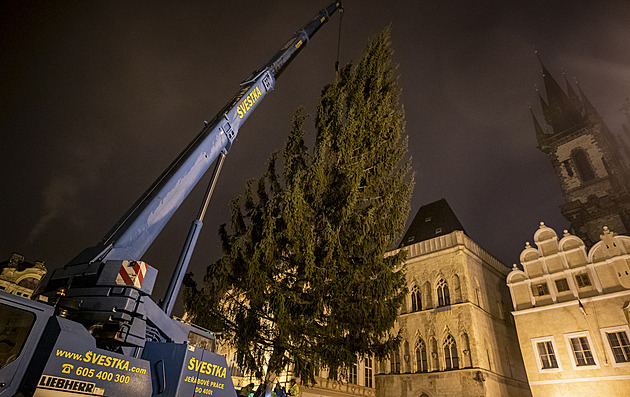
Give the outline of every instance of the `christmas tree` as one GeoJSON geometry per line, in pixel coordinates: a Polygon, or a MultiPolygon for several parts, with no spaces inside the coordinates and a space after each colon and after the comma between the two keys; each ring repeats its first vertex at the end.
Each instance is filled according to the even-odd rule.
{"type": "Polygon", "coordinates": [[[222,258],[208,268],[203,287],[199,289],[190,274],[186,280],[185,307],[195,322],[223,335],[237,351],[238,364],[262,379],[271,387],[276,376],[290,365],[302,382],[313,382],[316,368],[327,367],[330,377],[337,378],[361,356],[385,357],[399,342],[399,337],[390,333],[406,293],[404,253],[386,254],[402,233],[408,213],[413,180],[404,127],[404,114],[399,101],[399,94],[388,29],[369,44],[360,63],[342,68],[336,82],[325,87],[320,97],[315,118],[315,140],[312,149],[305,144],[305,116],[302,110],[296,111],[287,143],[282,153],[271,155],[266,173],[257,181],[249,183],[242,196],[233,201],[231,227],[222,226],[220,232],[224,252],[222,258]]]}

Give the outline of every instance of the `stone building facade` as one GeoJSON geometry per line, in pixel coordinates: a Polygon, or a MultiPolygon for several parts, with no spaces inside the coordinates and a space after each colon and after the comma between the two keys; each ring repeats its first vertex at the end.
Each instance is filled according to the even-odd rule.
{"type": "MultiPolygon", "coordinates": [[[[350,372],[344,375],[343,379],[339,380],[329,379],[326,369],[320,369],[315,376],[315,384],[308,386],[302,385],[299,379],[297,379],[300,389],[301,397],[375,397],[376,393],[375,384],[375,372],[374,368],[375,362],[372,358],[360,358],[350,372]]],[[[229,347],[219,345],[216,353],[225,355],[234,385],[237,391],[251,383],[254,383],[254,389],[257,389],[260,383],[252,374],[245,373],[236,363],[235,351],[229,347]]],[[[287,390],[290,388],[290,381],[294,376],[290,369],[280,374],[276,380],[282,386],[287,390]]]]}
{"type": "Polygon", "coordinates": [[[28,298],[30,298],[39,285],[46,273],[48,273],[43,261],[37,261],[33,263],[26,262],[21,254],[13,253],[8,261],[0,262],[0,289],[10,293],[28,298]]]}
{"type": "Polygon", "coordinates": [[[558,396],[586,397],[597,396],[629,396],[630,390],[630,237],[615,235],[604,226],[599,241],[589,250],[582,239],[567,232],[559,239],[554,230],[542,224],[534,234],[534,245],[527,244],[520,256],[522,270],[515,265],[507,278],[512,300],[519,341],[533,395],[549,397],[558,396]]]}
{"type": "Polygon", "coordinates": [[[389,360],[379,363],[376,378],[376,397],[395,396],[433,397],[447,396],[531,396],[512,318],[509,292],[505,285],[505,278],[510,270],[469,238],[445,199],[420,208],[401,244],[407,252],[407,278],[410,294],[406,305],[398,319],[394,332],[400,331],[403,338],[400,350],[392,355],[389,360]]]}

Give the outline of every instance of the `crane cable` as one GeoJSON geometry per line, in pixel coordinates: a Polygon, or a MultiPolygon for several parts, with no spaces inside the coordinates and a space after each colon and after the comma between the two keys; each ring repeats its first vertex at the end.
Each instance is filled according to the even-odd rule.
{"type": "Polygon", "coordinates": [[[340,13],[339,24],[338,36],[337,51],[335,65],[335,82],[337,82],[339,75],[339,57],[340,51],[341,35],[342,21],[344,13],[344,9],[343,8],[339,8],[339,15],[340,13]]]}

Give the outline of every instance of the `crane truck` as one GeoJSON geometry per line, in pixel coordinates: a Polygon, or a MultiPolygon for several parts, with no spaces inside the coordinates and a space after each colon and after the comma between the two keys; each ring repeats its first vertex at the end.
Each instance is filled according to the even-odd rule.
{"type": "Polygon", "coordinates": [[[294,34],[269,62],[242,82],[238,91],[148,189],[111,229],[98,244],[82,251],[64,266],[54,270],[33,300],[0,291],[0,396],[64,396],[85,395],[120,396],[236,396],[225,357],[214,353],[214,340],[211,334],[196,326],[171,318],[170,313],[201,225],[200,219],[194,223],[164,299],[160,305],[150,298],[158,270],[142,261],[143,255],[184,200],[215,161],[212,189],[221,163],[234,141],[241,126],[275,85],[276,79],[319,29],[337,11],[341,11],[341,3],[337,0],[323,9],[301,29],[294,34]]]}

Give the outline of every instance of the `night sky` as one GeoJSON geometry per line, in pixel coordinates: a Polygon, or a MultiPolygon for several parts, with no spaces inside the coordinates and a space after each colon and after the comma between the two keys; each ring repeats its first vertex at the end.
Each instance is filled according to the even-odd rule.
{"type": "MultiPolygon", "coordinates": [[[[238,83],[264,64],[296,30],[312,18],[328,1],[239,1],[99,1],[52,2],[6,1],[0,2],[0,106],[1,158],[0,261],[16,250],[30,261],[42,259],[50,269],[62,266],[84,248],[95,245],[122,215],[239,88],[238,83]]],[[[400,78],[407,131],[416,177],[410,220],[420,206],[445,197],[472,239],[509,266],[514,263],[542,220],[559,233],[569,225],[560,215],[561,193],[547,157],[537,149],[529,105],[543,121],[535,88],[543,88],[536,48],[551,74],[564,86],[563,74],[577,82],[615,134],[627,120],[619,108],[630,94],[630,1],[370,1],[346,0],[342,26],[340,64],[358,60],[368,40],[389,25],[400,78]]],[[[272,92],[244,125],[227,158],[190,267],[199,277],[220,254],[217,227],[229,219],[229,201],[242,192],[247,180],[261,176],[270,153],[283,147],[293,111],[300,105],[312,116],[321,88],[333,79],[340,17],[336,14],[281,76],[272,92]]],[[[143,259],[161,271],[153,297],[161,299],[190,225],[199,208],[209,174],[186,201],[143,259]]]]}

